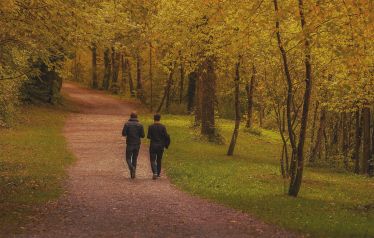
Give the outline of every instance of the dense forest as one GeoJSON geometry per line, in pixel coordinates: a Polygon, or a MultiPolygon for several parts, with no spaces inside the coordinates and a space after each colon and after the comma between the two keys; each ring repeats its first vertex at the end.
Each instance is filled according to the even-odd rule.
{"type": "Polygon", "coordinates": [[[297,197],[302,183],[303,171],[306,166],[317,166],[333,169],[340,169],[363,175],[374,175],[374,169],[374,10],[373,1],[351,0],[320,1],[316,0],[239,0],[235,1],[215,0],[151,0],[103,0],[97,1],[49,0],[0,1],[0,126],[10,127],[20,104],[37,103],[41,102],[55,104],[59,102],[62,80],[77,81],[95,89],[136,97],[153,112],[188,114],[194,115],[194,126],[213,143],[221,143],[227,146],[229,156],[234,154],[240,125],[249,133],[261,133],[261,128],[277,130],[283,143],[283,149],[279,153],[279,164],[283,177],[289,180],[288,195],[297,197]],[[231,138],[222,138],[216,118],[231,119],[235,127],[231,138]]]}

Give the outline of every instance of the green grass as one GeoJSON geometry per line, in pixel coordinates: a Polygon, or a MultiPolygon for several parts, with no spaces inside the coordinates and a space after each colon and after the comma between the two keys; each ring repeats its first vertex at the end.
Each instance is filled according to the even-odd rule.
{"type": "Polygon", "coordinates": [[[50,201],[57,199],[63,191],[62,186],[62,182],[65,175],[65,167],[72,162],[73,157],[67,150],[65,140],[61,132],[68,112],[62,107],[56,108],[49,106],[29,106],[22,108],[20,121],[13,129],[0,129],[0,149],[1,147],[0,159],[0,233],[15,232],[31,219],[34,214],[35,209],[50,201]]]}
{"type": "MultiPolygon", "coordinates": [[[[374,213],[373,209],[374,197],[374,180],[361,176],[357,176],[350,173],[338,173],[319,169],[306,168],[304,179],[299,197],[295,199],[285,195],[287,184],[282,178],[280,173],[279,158],[281,149],[278,133],[264,130],[261,136],[252,135],[241,130],[234,157],[225,156],[228,146],[216,145],[207,142],[198,137],[196,132],[190,128],[191,118],[183,116],[164,116],[163,123],[167,125],[172,136],[172,146],[167,152],[165,161],[167,172],[173,183],[186,191],[250,213],[268,222],[315,237],[374,237],[374,213]],[[372,208],[367,208],[369,204],[372,208]]],[[[226,138],[230,138],[234,123],[227,121],[219,121],[219,128],[222,135],[226,138]]]]}

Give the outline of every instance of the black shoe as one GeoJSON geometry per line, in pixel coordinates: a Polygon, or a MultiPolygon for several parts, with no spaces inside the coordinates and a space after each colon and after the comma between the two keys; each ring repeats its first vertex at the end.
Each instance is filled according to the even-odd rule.
{"type": "Polygon", "coordinates": [[[135,169],[133,169],[130,171],[131,177],[131,179],[135,179],[135,169]]]}
{"type": "Polygon", "coordinates": [[[161,177],[160,174],[157,174],[157,177],[160,178],[161,177]]]}
{"type": "Polygon", "coordinates": [[[153,175],[152,179],[155,180],[157,179],[157,174],[153,174],[153,175]]]}

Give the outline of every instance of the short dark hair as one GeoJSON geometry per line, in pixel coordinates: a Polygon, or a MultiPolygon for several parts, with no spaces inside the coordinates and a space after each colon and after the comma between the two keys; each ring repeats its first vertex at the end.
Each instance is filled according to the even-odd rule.
{"type": "Polygon", "coordinates": [[[157,113],[157,114],[154,115],[154,120],[156,121],[160,121],[161,117],[161,115],[157,113]]]}
{"type": "Polygon", "coordinates": [[[130,118],[137,118],[138,117],[136,112],[132,112],[130,115],[130,118]]]}

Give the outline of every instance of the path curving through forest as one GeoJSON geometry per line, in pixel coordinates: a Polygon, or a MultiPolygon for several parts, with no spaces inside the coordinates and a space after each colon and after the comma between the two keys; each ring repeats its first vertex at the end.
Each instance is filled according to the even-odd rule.
{"type": "Polygon", "coordinates": [[[122,127],[130,112],[140,106],[134,103],[119,100],[100,92],[82,88],[74,84],[64,83],[63,90],[80,108],[80,112],[71,114],[66,123],[64,133],[70,149],[78,159],[68,170],[68,178],[65,185],[67,192],[56,204],[48,207],[40,222],[29,227],[27,233],[18,237],[154,237],[296,237],[296,235],[274,226],[266,224],[244,213],[184,193],[171,185],[168,179],[164,177],[155,181],[151,180],[151,176],[147,148],[143,144],[138,162],[137,179],[129,180],[128,172],[123,163],[124,141],[121,137],[122,127]]]}

